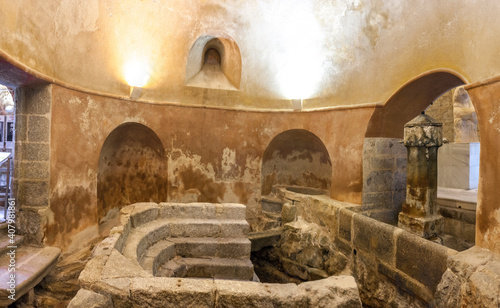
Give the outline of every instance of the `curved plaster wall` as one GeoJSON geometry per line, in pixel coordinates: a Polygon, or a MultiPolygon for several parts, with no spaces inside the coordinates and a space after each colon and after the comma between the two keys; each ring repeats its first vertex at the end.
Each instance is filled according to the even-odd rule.
{"type": "Polygon", "coordinates": [[[270,143],[266,149],[263,156],[261,177],[262,179],[262,189],[261,194],[266,195],[270,194],[274,185],[289,185],[302,186],[329,191],[331,186],[332,166],[328,152],[322,141],[314,134],[306,130],[295,129],[283,132],[277,135],[270,143]]]}
{"type": "Polygon", "coordinates": [[[430,2],[372,1],[329,2],[321,0],[257,2],[183,1],[166,2],[156,1],[71,1],[67,0],[46,2],[25,0],[3,2],[0,14],[0,56],[39,77],[76,89],[120,97],[129,97],[129,88],[124,79],[123,68],[130,59],[141,58],[149,76],[141,100],[233,108],[290,109],[293,95],[306,99],[305,108],[385,102],[393,93],[409,80],[431,69],[446,68],[454,70],[471,82],[481,81],[498,74],[500,70],[499,47],[496,43],[500,5],[498,1],[467,1],[458,5],[452,0],[430,2]],[[186,88],[186,66],[191,46],[206,33],[221,38],[222,33],[233,38],[240,48],[242,67],[240,92],[186,88]]]}
{"type": "Polygon", "coordinates": [[[112,209],[132,203],[143,201],[152,201],[159,202],[166,201],[168,184],[167,175],[167,160],[163,146],[157,135],[148,127],[138,123],[123,123],[113,130],[105,140],[99,156],[99,163],[97,181],[98,219],[102,218],[112,209]]]}

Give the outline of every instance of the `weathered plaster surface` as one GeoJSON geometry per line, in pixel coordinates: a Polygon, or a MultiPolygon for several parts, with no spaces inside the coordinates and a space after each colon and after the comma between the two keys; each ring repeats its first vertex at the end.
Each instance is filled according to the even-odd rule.
{"type": "Polygon", "coordinates": [[[476,245],[489,249],[500,254],[500,202],[500,192],[497,185],[500,181],[500,152],[498,149],[498,142],[500,139],[500,83],[496,80],[490,83],[482,84],[466,88],[476,109],[481,137],[480,170],[480,174],[478,188],[478,197],[476,217],[476,245]]]}
{"type": "Polygon", "coordinates": [[[396,1],[368,0],[333,1],[320,0],[304,1],[188,1],[65,1],[2,0],[0,16],[0,53],[52,79],[91,90],[127,97],[129,89],[124,80],[123,65],[131,58],[144,57],[150,76],[142,98],[155,100],[205,105],[271,108],[290,108],[290,96],[315,99],[307,101],[306,108],[377,102],[384,102],[405,83],[421,73],[438,68],[448,68],[462,75],[471,82],[484,80],[495,75],[500,67],[495,31],[485,31],[484,24],[493,30],[499,26],[500,3],[496,1],[467,1],[458,5],[452,0],[420,3],[396,1]],[[235,41],[241,51],[242,70],[240,91],[232,94],[227,91],[190,89],[184,86],[189,51],[197,39],[206,35],[229,37],[235,41]]]}
{"type": "MultiPolygon", "coordinates": [[[[373,110],[369,108],[305,113],[266,113],[151,105],[94,96],[54,86],[53,95],[51,141],[51,208],[54,218],[50,225],[46,239],[48,243],[63,246],[69,243],[72,236],[89,226],[97,224],[99,217],[97,192],[98,188],[99,156],[105,147],[105,140],[115,128],[126,122],[135,122],[143,125],[155,132],[164,147],[168,163],[168,192],[167,201],[241,202],[247,206],[247,218],[251,223],[256,221],[260,206],[261,184],[261,166],[264,152],[275,136],[287,130],[296,129],[307,130],[319,138],[330,155],[331,165],[331,197],[356,203],[361,203],[362,177],[362,148],[366,124],[373,110]],[[360,125],[350,126],[353,121],[360,125]]],[[[317,159],[327,160],[324,156],[317,159]]]]}
{"type": "Polygon", "coordinates": [[[267,195],[271,192],[273,185],[283,185],[302,186],[322,189],[329,192],[331,185],[332,169],[329,155],[322,141],[316,136],[308,131],[300,130],[290,130],[280,134],[273,139],[264,154],[262,165],[262,187],[261,191],[262,195],[267,195]]]}

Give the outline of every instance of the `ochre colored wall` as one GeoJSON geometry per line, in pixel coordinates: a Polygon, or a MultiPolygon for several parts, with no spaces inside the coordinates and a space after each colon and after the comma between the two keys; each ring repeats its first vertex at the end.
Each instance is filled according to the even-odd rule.
{"type": "Polygon", "coordinates": [[[332,163],[331,196],[336,199],[356,203],[361,203],[362,177],[362,149],[366,125],[373,111],[369,108],[307,112],[274,112],[268,113],[154,105],[101,97],[53,86],[50,180],[50,210],[52,214],[46,236],[47,244],[66,247],[77,233],[97,223],[97,185],[99,156],[105,140],[114,129],[125,122],[136,122],[148,127],[158,136],[165,149],[165,153],[168,158],[168,201],[240,202],[247,205],[247,217],[253,227],[257,229],[261,182],[261,165],[264,152],[273,138],[282,132],[293,129],[304,129],[316,135],[325,145],[332,163]]]}
{"type": "Polygon", "coordinates": [[[248,108],[291,108],[291,95],[306,99],[305,108],[372,103],[383,103],[404,84],[419,74],[434,69],[449,68],[473,83],[494,76],[500,71],[499,45],[497,39],[500,22],[500,2],[493,0],[463,1],[459,4],[454,0],[416,2],[395,0],[352,1],[296,0],[266,1],[201,1],[71,0],[49,1],[24,0],[12,1],[0,1],[0,55],[45,79],[74,87],[126,97],[130,91],[124,79],[124,65],[130,58],[143,57],[150,63],[150,77],[141,98],[160,102],[248,108]],[[242,68],[240,91],[223,91],[185,87],[185,76],[188,54],[195,41],[203,35],[231,37],[240,48],[242,68]]]}
{"type": "Polygon", "coordinates": [[[103,218],[111,209],[135,203],[148,201],[161,202],[167,200],[168,183],[167,178],[167,161],[164,147],[155,133],[145,126],[137,123],[125,123],[113,130],[104,143],[99,158],[97,185],[97,193],[98,203],[97,210],[99,219],[103,218]]]}
{"type": "Polygon", "coordinates": [[[500,190],[498,189],[500,181],[500,152],[499,148],[500,134],[500,80],[498,77],[483,84],[479,83],[465,87],[473,103],[477,113],[479,129],[481,134],[480,173],[478,191],[478,199],[476,217],[476,245],[482,247],[487,248],[500,254],[500,190]]]}
{"type": "Polygon", "coordinates": [[[330,191],[332,171],[330,158],[327,150],[321,140],[313,134],[304,130],[290,130],[277,135],[271,142],[264,153],[262,164],[262,185],[261,194],[266,195],[270,194],[273,186],[278,184],[316,188],[326,191],[330,191]]]}

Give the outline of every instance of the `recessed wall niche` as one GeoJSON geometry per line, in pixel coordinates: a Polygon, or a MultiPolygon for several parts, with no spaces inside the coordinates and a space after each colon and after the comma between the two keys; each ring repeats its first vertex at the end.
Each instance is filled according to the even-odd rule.
{"type": "Polygon", "coordinates": [[[186,85],[193,87],[206,88],[224,90],[231,90],[235,91],[239,90],[241,78],[241,54],[238,46],[230,37],[217,37],[209,35],[205,35],[198,38],[192,46],[188,57],[186,69],[186,85]]]}

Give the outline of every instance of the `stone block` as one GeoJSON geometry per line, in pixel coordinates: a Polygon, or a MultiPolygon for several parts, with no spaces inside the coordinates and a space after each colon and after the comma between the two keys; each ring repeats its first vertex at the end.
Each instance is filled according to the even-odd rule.
{"type": "Polygon", "coordinates": [[[186,204],[178,203],[160,203],[160,210],[159,217],[167,219],[216,219],[216,204],[200,203],[190,203],[186,204]]]}
{"type": "Polygon", "coordinates": [[[28,116],[28,121],[27,140],[30,142],[49,142],[50,132],[50,121],[47,117],[43,116],[28,116]]]}
{"type": "Polygon", "coordinates": [[[307,280],[309,276],[308,272],[306,267],[300,264],[299,263],[286,258],[281,258],[281,262],[283,267],[284,272],[292,276],[297,277],[303,280],[307,280]]]}
{"type": "Polygon", "coordinates": [[[396,166],[397,170],[401,171],[406,172],[407,168],[408,161],[406,155],[405,157],[401,157],[396,159],[396,166]]]}
{"type": "Polygon", "coordinates": [[[351,276],[334,276],[317,281],[307,282],[302,283],[298,287],[299,292],[304,292],[308,298],[308,303],[307,307],[362,307],[362,305],[355,279],[351,276]]]}
{"type": "Polygon", "coordinates": [[[394,138],[377,138],[376,143],[376,153],[379,155],[387,155],[399,157],[404,157],[407,155],[407,151],[405,146],[401,143],[402,139],[394,138]]]}
{"type": "Polygon", "coordinates": [[[155,220],[158,218],[159,209],[157,203],[138,203],[134,204],[133,203],[134,209],[132,213],[130,217],[133,227],[136,228],[142,225],[155,220]]]}
{"type": "Polygon", "coordinates": [[[393,170],[386,170],[384,171],[371,171],[366,177],[364,181],[364,192],[375,192],[392,191],[393,185],[393,170]]]}
{"type": "Polygon", "coordinates": [[[282,209],[282,205],[283,206],[281,202],[273,202],[269,200],[262,199],[261,202],[261,206],[263,211],[275,213],[281,213],[282,209]]]}
{"type": "Polygon", "coordinates": [[[170,237],[203,237],[220,236],[221,232],[221,226],[219,221],[215,220],[204,220],[187,219],[183,220],[175,220],[170,222],[170,237]]]}
{"type": "Polygon", "coordinates": [[[370,160],[369,169],[372,170],[394,170],[395,168],[395,161],[393,157],[390,157],[379,156],[375,157],[372,157],[370,160]]]}
{"type": "Polygon", "coordinates": [[[244,220],[227,220],[225,221],[221,221],[220,228],[221,233],[220,234],[221,237],[233,237],[231,238],[247,237],[248,234],[250,229],[248,222],[244,220]]]}
{"type": "Polygon", "coordinates": [[[281,235],[281,229],[275,229],[261,232],[253,232],[249,234],[248,238],[251,242],[251,251],[254,252],[259,251],[266,247],[274,247],[278,245],[280,241],[281,235]]]}
{"type": "Polygon", "coordinates": [[[291,203],[287,203],[289,202],[283,204],[282,209],[281,215],[282,223],[283,225],[290,222],[295,221],[297,216],[297,210],[296,206],[291,203]]]}
{"type": "Polygon", "coordinates": [[[255,282],[225,281],[221,280],[217,280],[213,283],[216,285],[217,295],[214,307],[297,307],[309,307],[305,292],[298,292],[297,286],[293,284],[263,284],[255,282]]]}
{"type": "Polygon", "coordinates": [[[42,86],[36,86],[19,88],[16,92],[16,114],[29,114],[42,115],[49,114],[51,110],[52,92],[52,85],[44,85],[42,86]]]}
{"type": "Polygon", "coordinates": [[[170,225],[165,223],[158,222],[153,224],[148,227],[150,228],[145,228],[141,229],[146,233],[145,239],[146,238],[149,245],[150,246],[158,242],[159,241],[166,239],[171,236],[170,229],[170,225]]]}
{"type": "Polygon", "coordinates": [[[375,208],[387,208],[391,206],[392,202],[393,193],[390,191],[385,191],[383,192],[363,193],[363,206],[367,205],[375,206],[375,208]]]}
{"type": "Polygon", "coordinates": [[[339,209],[339,219],[338,224],[339,228],[338,235],[343,239],[349,242],[351,241],[351,233],[352,219],[354,215],[354,212],[345,209],[341,209],[340,211],[339,209]]]}
{"type": "Polygon", "coordinates": [[[216,214],[215,218],[218,219],[227,220],[225,219],[232,220],[244,220],[246,217],[246,206],[241,204],[237,204],[227,203],[225,204],[217,204],[215,205],[216,209],[216,214]]]}
{"type": "Polygon", "coordinates": [[[397,191],[402,191],[406,190],[407,175],[406,172],[398,171],[394,172],[392,189],[390,190],[397,191]]]}
{"type": "Polygon", "coordinates": [[[16,115],[15,131],[15,135],[16,141],[26,142],[27,140],[27,131],[28,133],[27,126],[27,116],[25,115],[16,115]]]}
{"type": "Polygon", "coordinates": [[[395,244],[394,235],[396,228],[390,225],[362,215],[355,215],[353,218],[353,244],[356,249],[360,249],[377,256],[381,260],[389,264],[395,264],[395,244]]]}
{"type": "Polygon", "coordinates": [[[446,270],[446,266],[447,258],[451,253],[448,248],[424,239],[408,232],[403,232],[397,236],[396,250],[396,268],[429,288],[430,291],[434,294],[443,274],[446,270]]]}
{"type": "Polygon", "coordinates": [[[370,157],[374,155],[376,151],[376,143],[378,138],[366,138],[364,139],[363,152],[363,157],[370,157]]]}
{"type": "Polygon", "coordinates": [[[48,199],[49,191],[49,185],[48,181],[18,181],[18,203],[24,206],[28,206],[41,207],[49,205],[49,197],[48,199]]]}
{"type": "Polygon", "coordinates": [[[399,271],[390,265],[384,264],[383,262],[379,262],[377,267],[379,273],[389,278],[397,286],[412,296],[416,296],[420,298],[429,303],[433,301],[433,293],[424,285],[411,278],[400,271],[399,271]]]}
{"type": "Polygon", "coordinates": [[[106,308],[108,307],[113,308],[114,306],[111,300],[111,297],[103,295],[90,291],[84,289],[80,289],[74,298],[72,299],[67,307],[70,308],[78,308],[82,307],[95,308],[106,308]]]}
{"type": "Polygon", "coordinates": [[[158,278],[137,279],[133,279],[130,289],[130,296],[133,307],[198,307],[202,308],[205,307],[209,308],[214,307],[215,296],[214,295],[214,285],[213,280],[199,279],[166,278],[156,277],[158,278]]]}
{"type": "Polygon", "coordinates": [[[16,162],[16,168],[18,173],[18,178],[24,180],[48,180],[49,176],[49,162],[16,162]]]}
{"type": "Polygon", "coordinates": [[[217,240],[214,238],[199,238],[195,239],[183,238],[176,239],[170,239],[175,243],[175,247],[176,255],[181,257],[192,258],[215,257],[217,252],[218,244],[217,240]]]}
{"type": "Polygon", "coordinates": [[[143,277],[147,277],[153,275],[143,270],[143,269],[136,261],[128,259],[119,252],[117,250],[113,250],[110,255],[107,261],[102,270],[102,274],[101,279],[105,280],[106,279],[126,278],[143,277]]]}
{"type": "Polygon", "coordinates": [[[251,245],[250,240],[245,238],[229,239],[221,238],[216,240],[218,241],[217,250],[215,256],[219,258],[240,259],[249,259],[251,252],[251,245]]]}
{"type": "Polygon", "coordinates": [[[27,161],[48,161],[50,158],[50,145],[47,143],[23,143],[21,151],[22,155],[21,159],[27,161]]]}

